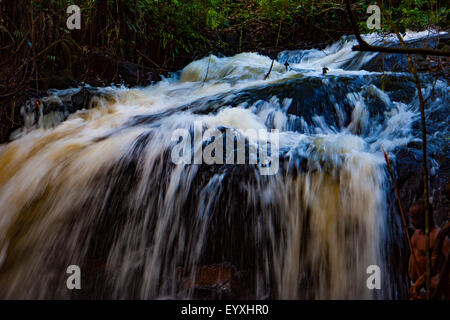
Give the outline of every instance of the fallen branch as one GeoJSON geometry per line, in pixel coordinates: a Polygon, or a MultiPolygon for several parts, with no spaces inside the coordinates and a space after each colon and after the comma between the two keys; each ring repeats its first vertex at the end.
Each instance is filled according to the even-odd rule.
{"type": "Polygon", "coordinates": [[[450,56],[450,51],[438,50],[431,49],[425,48],[404,48],[386,47],[374,46],[370,45],[365,42],[365,44],[354,46],[352,48],[353,51],[370,52],[390,53],[393,54],[417,54],[435,56],[450,56]]]}

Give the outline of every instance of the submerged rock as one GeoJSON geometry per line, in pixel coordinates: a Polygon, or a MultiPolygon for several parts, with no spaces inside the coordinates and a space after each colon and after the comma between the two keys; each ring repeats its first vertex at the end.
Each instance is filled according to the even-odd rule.
{"type": "Polygon", "coordinates": [[[228,263],[223,263],[219,264],[205,265],[199,267],[194,278],[184,277],[181,285],[183,290],[193,291],[193,297],[196,299],[234,299],[243,298],[240,286],[241,278],[240,273],[236,271],[234,267],[228,263]]]}
{"type": "Polygon", "coordinates": [[[89,52],[88,58],[88,62],[91,68],[90,72],[90,76],[86,79],[88,82],[98,86],[110,84],[110,83],[123,84],[127,86],[148,85],[152,81],[159,80],[159,77],[154,72],[145,72],[133,63],[116,56],[110,55],[104,52],[98,51],[89,52]]]}

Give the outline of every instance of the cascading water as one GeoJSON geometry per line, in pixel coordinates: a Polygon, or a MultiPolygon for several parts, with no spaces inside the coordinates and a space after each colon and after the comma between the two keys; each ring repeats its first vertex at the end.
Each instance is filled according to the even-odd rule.
{"type": "MultiPolygon", "coordinates": [[[[374,58],[375,54],[358,54],[351,51],[352,42],[336,44],[322,51],[313,50],[281,53],[267,81],[263,80],[271,63],[270,58],[253,53],[244,53],[228,58],[208,57],[190,64],[180,73],[146,88],[131,89],[112,87],[90,90],[95,93],[88,108],[69,115],[67,106],[79,89],[56,91],[46,98],[38,113],[24,106],[26,126],[14,135],[14,141],[0,147],[0,298],[122,298],[155,299],[196,297],[196,277],[202,266],[226,263],[241,275],[238,298],[325,299],[352,299],[397,298],[399,289],[392,287],[388,248],[396,239],[398,224],[389,207],[387,180],[381,146],[389,152],[415,139],[412,126],[418,115],[413,82],[407,74],[363,71],[364,66],[374,58]],[[170,156],[175,144],[173,133],[181,128],[194,133],[196,123],[201,123],[200,132],[215,128],[220,132],[231,131],[244,150],[259,146],[263,141],[247,139],[246,129],[279,129],[279,170],[274,175],[262,175],[260,164],[175,164],[170,156]],[[66,288],[68,265],[79,265],[83,275],[83,289],[80,294],[66,288]],[[382,271],[382,290],[369,290],[366,284],[369,265],[378,265],[382,271]],[[397,89],[386,92],[380,89],[384,76],[397,84],[397,89]],[[330,70],[325,77],[320,73],[325,66],[330,70]],[[289,61],[290,69],[285,71],[284,61],[289,61]],[[46,110],[49,105],[58,107],[46,110]]],[[[447,102],[447,83],[439,79],[432,88],[435,96],[429,103],[436,108],[447,102]]],[[[432,82],[424,90],[430,93],[432,82]]],[[[199,152],[199,145],[191,153],[199,152]]]]}

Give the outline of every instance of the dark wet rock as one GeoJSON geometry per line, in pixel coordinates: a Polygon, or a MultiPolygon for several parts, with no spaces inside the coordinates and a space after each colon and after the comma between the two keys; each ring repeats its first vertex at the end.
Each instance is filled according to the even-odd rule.
{"type": "MultiPolygon", "coordinates": [[[[407,214],[409,210],[409,207],[423,195],[422,160],[422,151],[410,148],[403,148],[396,154],[395,168],[400,196],[403,207],[407,214]]],[[[437,225],[441,226],[447,222],[450,218],[449,210],[450,206],[450,201],[446,189],[450,181],[450,161],[448,158],[434,168],[430,160],[429,165],[430,189],[430,201],[433,209],[434,219],[437,225]]]]}
{"type": "Polygon", "coordinates": [[[77,112],[77,111],[90,109],[96,107],[96,103],[101,99],[113,99],[112,96],[96,88],[88,87],[84,87],[80,89],[73,89],[55,94],[50,91],[50,95],[37,99],[30,99],[24,106],[22,112],[22,117],[26,114],[34,113],[36,122],[42,113],[44,120],[44,127],[49,128],[57,125],[68,118],[72,114],[77,112]],[[49,122],[45,120],[49,118],[49,122]]]}
{"type": "Polygon", "coordinates": [[[371,120],[371,122],[378,123],[384,122],[385,118],[384,113],[387,111],[391,110],[393,105],[388,95],[385,100],[380,96],[379,89],[374,85],[370,85],[365,87],[362,91],[362,95],[364,98],[367,109],[368,109],[371,120]]]}
{"type": "Polygon", "coordinates": [[[135,64],[133,64],[127,61],[122,61],[118,63],[118,73],[120,78],[127,84],[129,84],[133,86],[138,84],[139,80],[139,71],[135,64]]]}
{"type": "Polygon", "coordinates": [[[434,214],[435,220],[438,225],[441,226],[450,220],[450,198],[449,194],[450,178],[450,158],[448,158],[440,164],[439,170],[437,175],[434,181],[434,188],[432,188],[431,195],[433,199],[432,206],[433,204],[434,214]]]}
{"type": "MultiPolygon", "coordinates": [[[[41,101],[42,105],[44,106],[43,110],[43,114],[45,115],[49,113],[54,112],[62,111],[66,108],[62,108],[62,105],[59,103],[55,101],[41,101]]],[[[70,107],[70,105],[67,106],[70,107]]]]}
{"type": "Polygon", "coordinates": [[[421,173],[422,169],[422,152],[420,149],[410,148],[402,148],[396,152],[395,158],[392,162],[396,176],[397,183],[404,208],[406,209],[410,207],[413,202],[422,194],[423,188],[422,177],[421,173]]]}
{"type": "Polygon", "coordinates": [[[47,96],[39,99],[39,104],[43,106],[43,114],[46,115],[54,112],[61,113],[65,118],[69,115],[79,110],[88,109],[93,106],[91,101],[94,96],[101,96],[97,89],[89,87],[84,87],[74,93],[70,93],[59,95],[58,98],[50,96],[47,96]]]}
{"type": "Polygon", "coordinates": [[[71,106],[69,110],[72,113],[78,110],[84,109],[88,109],[90,105],[90,102],[94,94],[93,90],[90,90],[86,88],[82,88],[78,93],[74,94],[71,98],[71,106]]]}
{"type": "Polygon", "coordinates": [[[71,87],[75,87],[76,85],[77,84],[72,81],[68,81],[68,80],[56,75],[54,75],[49,78],[43,78],[38,81],[38,86],[41,90],[56,89],[60,90],[67,89],[71,87]]]}
{"type": "MultiPolygon", "coordinates": [[[[284,99],[292,99],[287,113],[301,117],[308,123],[312,123],[314,115],[323,115],[326,121],[337,127],[348,123],[352,108],[346,99],[346,95],[350,90],[350,88],[343,88],[336,83],[337,81],[331,80],[331,84],[324,85],[321,78],[298,78],[290,81],[276,84],[271,84],[266,86],[241,90],[237,93],[232,91],[228,93],[200,99],[189,104],[157,115],[145,115],[136,117],[133,121],[133,124],[140,125],[149,124],[162,115],[167,116],[176,112],[188,110],[195,113],[207,114],[211,112],[218,112],[221,108],[230,106],[235,107],[239,105],[247,107],[254,105],[258,108],[264,101],[269,102],[275,95],[278,99],[277,102],[282,103],[284,99]],[[342,101],[347,101],[344,108],[345,119],[340,119],[335,109],[331,113],[328,106],[333,105],[337,100],[342,101]]],[[[346,79],[352,84],[350,79],[346,79]]]]}
{"type": "Polygon", "coordinates": [[[116,56],[110,55],[104,52],[98,51],[94,51],[89,54],[88,60],[91,67],[90,73],[91,73],[87,80],[90,83],[95,86],[105,85],[113,83],[120,84],[124,84],[128,86],[147,85],[154,81],[160,80],[156,72],[144,71],[135,64],[116,56]]]}
{"type": "Polygon", "coordinates": [[[388,94],[390,99],[393,101],[401,102],[409,104],[412,100],[416,94],[416,88],[415,84],[411,75],[397,75],[385,74],[378,77],[373,81],[373,85],[384,91],[388,94]]]}
{"type": "Polygon", "coordinates": [[[362,84],[359,79],[330,76],[325,80],[321,77],[302,77],[279,83],[275,83],[265,86],[241,90],[237,93],[233,92],[212,97],[199,99],[177,110],[190,110],[197,113],[202,113],[217,112],[222,108],[228,106],[242,106],[249,107],[253,105],[257,108],[261,107],[263,102],[270,102],[273,97],[278,97],[276,103],[280,103],[281,108],[285,99],[289,99],[290,103],[286,113],[299,117],[298,122],[291,130],[297,130],[302,128],[300,117],[308,124],[312,124],[317,115],[322,116],[327,123],[336,128],[342,128],[350,123],[353,106],[347,97],[348,92],[358,92],[358,87],[362,84]],[[335,108],[336,103],[341,104],[341,111],[335,108]]]}

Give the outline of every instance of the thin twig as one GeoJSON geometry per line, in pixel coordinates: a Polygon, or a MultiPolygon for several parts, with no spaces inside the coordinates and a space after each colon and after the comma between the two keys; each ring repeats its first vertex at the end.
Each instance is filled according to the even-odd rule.
{"type": "MultiPolygon", "coordinates": [[[[276,42],[276,46],[274,47],[278,48],[279,40],[280,35],[281,31],[282,22],[284,14],[285,8],[285,2],[283,2],[282,11],[280,17],[280,19],[278,31],[276,42]]],[[[265,75],[264,80],[265,80],[269,77],[272,70],[274,64],[275,58],[273,58],[272,61],[270,68],[267,74],[265,75]]]]}
{"type": "Polygon", "coordinates": [[[162,69],[160,66],[146,55],[139,50],[137,49],[135,50],[143,57],[156,66],[157,68],[162,69]]]}
{"type": "Polygon", "coordinates": [[[202,86],[203,86],[206,81],[208,76],[209,70],[211,59],[211,55],[210,53],[209,57],[207,69],[205,77],[203,81],[202,86]]]}

